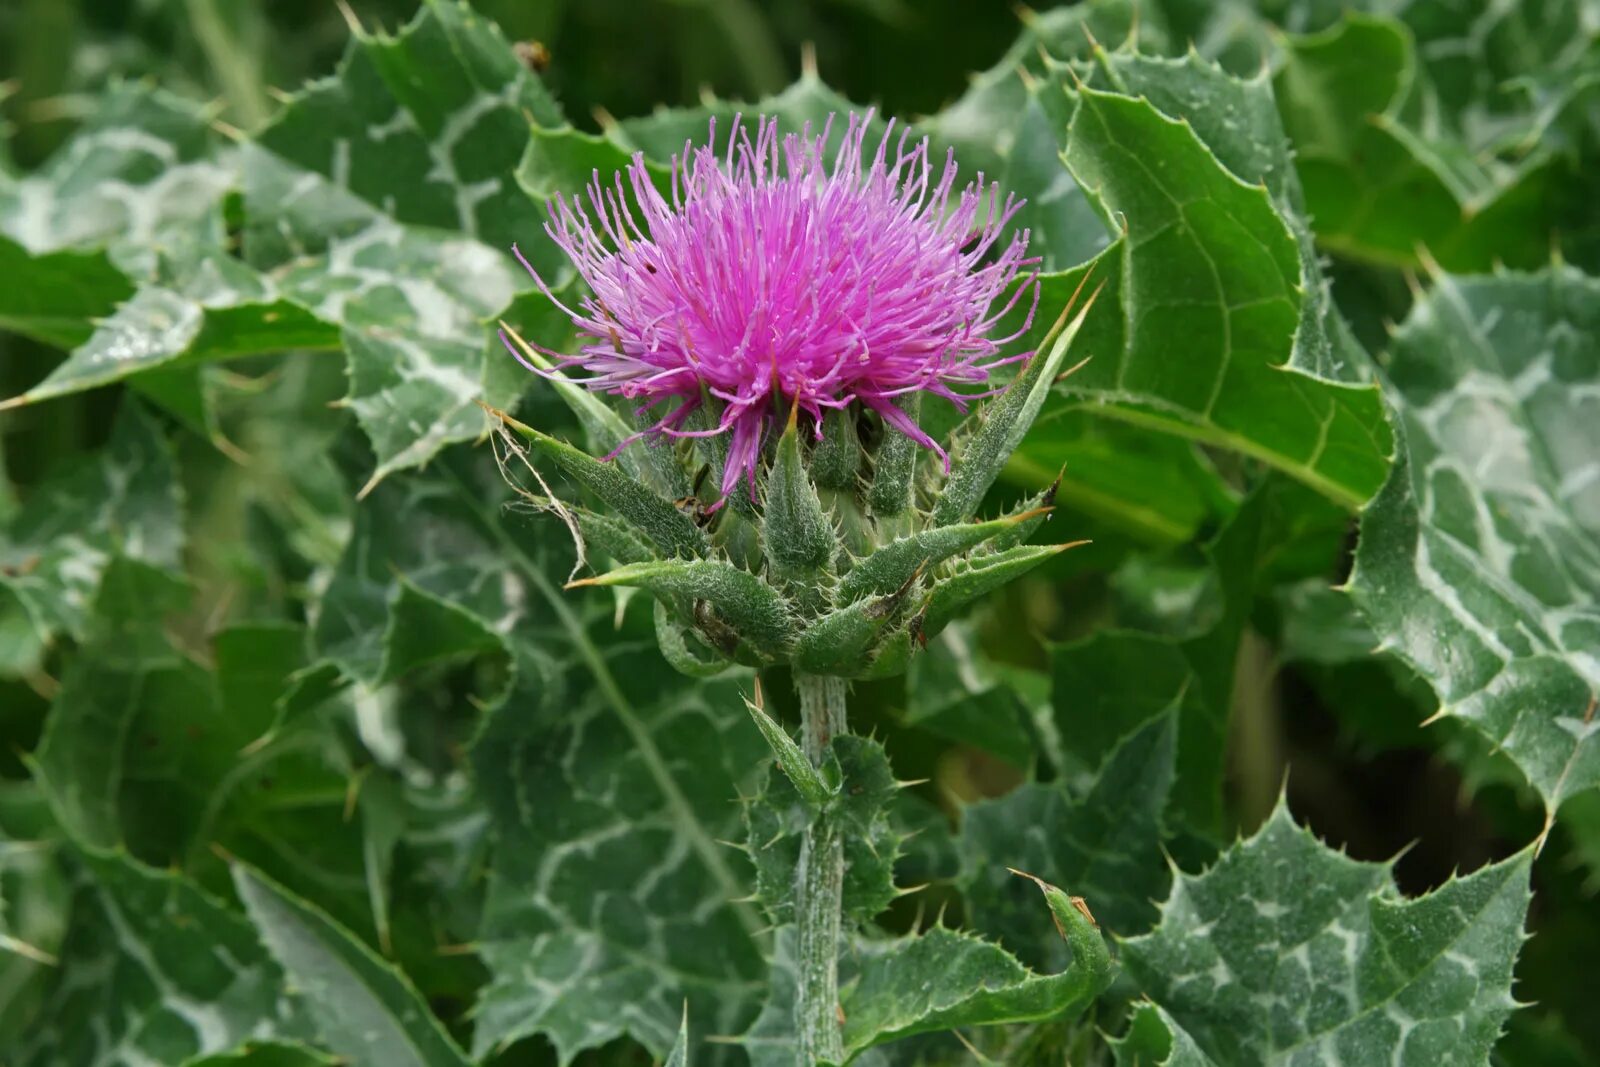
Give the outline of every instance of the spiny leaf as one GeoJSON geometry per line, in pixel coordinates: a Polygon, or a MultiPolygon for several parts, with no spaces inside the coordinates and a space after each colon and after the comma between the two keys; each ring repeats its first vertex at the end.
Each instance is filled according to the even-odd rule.
{"type": "Polygon", "coordinates": [[[1122,961],[1141,989],[1193,1038],[1194,1044],[1221,1067],[1288,1064],[1328,1058],[1367,1063],[1483,1063],[1514,1006],[1510,984],[1529,902],[1529,850],[1456,880],[1415,901],[1399,898],[1387,865],[1356,862],[1327,848],[1294,824],[1282,804],[1257,835],[1233,847],[1204,875],[1180,875],[1154,932],[1122,943],[1122,961]]]}
{"type": "Polygon", "coordinates": [[[1582,52],[1572,44],[1593,28],[1580,26],[1573,8],[1529,17],[1523,4],[1436,20],[1412,7],[1381,15],[1352,12],[1316,34],[1283,38],[1274,84],[1285,126],[1296,141],[1296,168],[1305,187],[1307,211],[1324,246],[1346,257],[1371,263],[1419,268],[1430,257],[1458,271],[1487,270],[1499,262],[1530,270],[1547,261],[1551,242],[1582,252],[1569,221],[1584,194],[1580,167],[1563,158],[1564,138],[1548,128],[1559,123],[1559,107],[1544,113],[1521,88],[1531,76],[1576,86],[1582,52]],[[1512,34],[1520,44],[1507,50],[1501,42],[1512,34]]]}
{"type": "Polygon", "coordinates": [[[40,1015],[13,1053],[18,1067],[57,1067],[70,1063],[181,1063],[230,1051],[247,1040],[310,1038],[305,1002],[285,992],[284,973],[266,951],[248,921],[177,873],[148,869],[122,854],[76,853],[72,921],[54,984],[40,1015]],[[116,981],[82,982],[82,974],[115,975],[116,981]]]}
{"type": "Polygon", "coordinates": [[[894,632],[882,642],[873,654],[869,662],[857,672],[852,673],[850,677],[865,680],[896,677],[905,673],[917,648],[917,642],[909,629],[901,629],[894,632]]]}
{"type": "Polygon", "coordinates": [[[502,576],[493,568],[499,549],[490,531],[481,528],[458,496],[439,486],[416,482],[390,487],[380,485],[357,510],[349,542],[321,598],[312,639],[320,655],[336,664],[345,675],[373,688],[392,682],[425,663],[506,653],[503,627],[518,619],[527,588],[516,576],[502,576]],[[408,516],[404,525],[393,522],[396,513],[408,516]]]}
{"type": "Polygon", "coordinates": [[[1063,921],[1062,934],[1084,953],[1076,956],[1070,969],[1058,975],[1043,976],[1030,973],[1004,951],[978,939],[942,927],[883,947],[873,946],[845,1000],[845,1042],[848,1056],[876,1045],[920,1033],[979,1026],[1068,1018],[1086,1009],[1111,978],[1110,959],[1098,932],[1069,903],[1064,909],[1051,900],[1052,914],[1063,921]]]}
{"type": "MultiPolygon", "coordinates": [[[[1110,954],[1094,922],[1059,888],[1041,883],[1046,903],[1060,935],[1072,948],[1072,964],[1060,974],[1035,974],[998,946],[943,926],[887,941],[855,941],[851,952],[842,953],[840,982],[846,1062],[870,1062],[870,1048],[923,1033],[1024,1022],[1069,1021],[1084,1012],[1113,979],[1110,954]]],[[[768,1006],[742,1040],[754,1067],[791,1067],[794,1062],[794,937],[787,927],[779,936],[768,1006]]]]}
{"type": "Polygon", "coordinates": [[[1074,795],[1059,783],[1029,783],[1009,795],[968,807],[962,821],[963,880],[974,926],[1010,945],[1030,965],[1054,970],[1064,966],[1059,945],[1038,943],[1031,935],[1036,904],[1029,889],[1004,872],[1010,864],[1072,887],[1085,898],[1098,920],[1121,937],[1145,930],[1156,920],[1155,901],[1164,895],[1171,877],[1162,850],[1162,820],[1173,782],[1177,736],[1175,712],[1152,719],[1122,741],[1107,758],[1087,791],[1074,795]]]}
{"type": "Polygon", "coordinates": [[[1436,692],[1442,714],[1457,716],[1510,756],[1552,812],[1567,797],[1600,783],[1600,724],[1593,721],[1600,669],[1600,482],[1594,475],[1600,440],[1593,383],[1600,379],[1600,283],[1568,267],[1539,272],[1464,279],[1442,274],[1394,337],[1390,375],[1406,453],[1383,490],[1364,512],[1350,591],[1383,643],[1413,666],[1436,692]]]}
{"type": "Polygon", "coordinates": [[[226,275],[227,292],[212,294],[212,304],[202,304],[178,289],[144,287],[97,324],[98,329],[43,381],[21,395],[4,402],[4,407],[17,407],[77,393],[135,376],[280,349],[328,349],[338,346],[338,331],[295,304],[278,299],[272,289],[258,281],[249,270],[214,259],[195,271],[226,275]]]}
{"type": "Polygon", "coordinates": [[[214,1056],[184,1062],[183,1067],[341,1067],[340,1061],[332,1056],[304,1044],[295,1043],[251,1041],[239,1049],[214,1056]]]}
{"type": "Polygon", "coordinates": [[[1268,494],[1259,488],[1240,505],[1235,515],[1203,550],[1210,566],[1201,587],[1208,612],[1175,634],[1109,627],[1053,649],[1052,699],[1056,721],[1076,770],[1090,771],[1101,765],[1120,742],[1142,724],[1176,709],[1178,724],[1176,778],[1164,818],[1169,823],[1215,839],[1224,832],[1223,785],[1239,643],[1251,609],[1268,494]]]}
{"type": "MultiPolygon", "coordinates": [[[[230,181],[228,169],[210,157],[219,142],[201,107],[144,83],[118,82],[97,99],[93,110],[66,145],[35,171],[18,179],[0,173],[0,230],[44,267],[72,260],[50,254],[75,249],[86,272],[82,281],[103,292],[158,280],[164,272],[195,262],[223,236],[219,199],[230,181]],[[127,277],[119,284],[112,279],[108,266],[127,277]]],[[[77,324],[74,333],[92,325],[86,320],[77,324]]]]}
{"type": "MultiPolygon", "coordinates": [[[[703,142],[713,118],[719,131],[728,129],[735,116],[760,114],[777,118],[785,130],[798,131],[808,124],[818,132],[831,117],[864,110],[823,83],[814,71],[805,71],[800,78],[777,94],[753,103],[704,96],[702,106],[689,108],[658,108],[650,114],[623,119],[609,134],[626,149],[642,151],[648,158],[664,162],[681,153],[686,141],[703,142]]],[[[844,132],[836,123],[831,132],[835,147],[844,132]]],[[[874,122],[874,131],[882,131],[882,118],[874,122]]]]}
{"type": "Polygon", "coordinates": [[[93,330],[92,322],[110,315],[115,306],[133,294],[133,287],[125,276],[114,267],[103,252],[56,251],[31,254],[27,248],[6,237],[0,235],[0,275],[17,281],[6,287],[0,298],[0,329],[12,331],[61,348],[71,348],[86,341],[93,330]]]}
{"type": "MultiPolygon", "coordinates": [[[[854,1062],[873,1047],[912,1035],[964,1027],[1071,1019],[1087,1009],[1112,980],[1112,966],[1107,946],[1091,919],[1058,887],[1039,883],[1058,932],[1071,948],[1071,963],[1061,974],[1041,975],[1030,971],[997,945],[941,926],[919,935],[879,941],[861,939],[841,957],[841,1005],[846,1062],[854,1062]]],[[[792,938],[787,928],[779,939],[768,1006],[742,1041],[755,1067],[790,1067],[794,1062],[792,1023],[793,985],[792,938]]]]}
{"type": "Polygon", "coordinates": [[[54,972],[58,972],[71,918],[70,882],[57,841],[51,838],[47,802],[31,784],[22,783],[9,789],[0,802],[0,980],[12,993],[0,1001],[0,1027],[15,1032],[4,1020],[33,1016],[46,1001],[54,972]]]}
{"type": "Polygon", "coordinates": [[[700,636],[673,617],[671,609],[659,599],[654,602],[653,611],[657,641],[663,656],[674,669],[685,675],[695,678],[712,678],[721,675],[733,665],[733,661],[723,657],[702,640],[700,636]]]}
{"type": "MultiPolygon", "coordinates": [[[[607,598],[561,592],[570,565],[565,536],[541,537],[546,527],[506,508],[518,501],[484,449],[448,452],[426,471],[382,484],[361,506],[348,557],[317,611],[345,641],[395,628],[402,576],[498,635],[505,647],[472,673],[491,678],[474,702],[486,708],[471,757],[475,798],[434,832],[422,867],[448,885],[409,897],[394,889],[398,950],[401,903],[429,900],[451,920],[450,937],[478,944],[468,981],[449,987],[453,996],[474,998],[474,1038],[478,1057],[536,1034],[567,1057],[626,1036],[662,1057],[673,1044],[687,999],[695,1029],[725,1034],[745,1025],[761,992],[758,909],[732,901],[750,893],[737,853],[721,842],[739,836],[738,793],[748,792],[766,751],[739,702],[739,685],[692,683],[666,669],[636,607],[623,615],[621,634],[607,598]],[[529,974],[563,974],[563,985],[528,981],[529,974]]],[[[421,983],[438,961],[432,924],[407,969],[421,983]]],[[[363,697],[365,713],[395,693],[433,693],[415,677],[363,697]]],[[[404,841],[398,854],[416,859],[415,841],[404,841]]]]}
{"type": "Polygon", "coordinates": [[[1055,486],[1057,504],[1152,546],[1185,544],[1202,535],[1207,526],[1225,517],[1231,508],[1231,489],[1209,455],[1184,438],[1150,433],[1148,428],[1110,418],[1092,408],[1076,407],[1060,394],[1048,403],[1003,470],[1002,477],[1009,484],[1042,490],[1055,486]]]}
{"type": "MultiPolygon", "coordinates": [[[[756,908],[735,901],[749,893],[737,852],[722,843],[739,835],[738,797],[767,751],[740,705],[739,685],[689,682],[666,668],[636,608],[624,613],[621,634],[606,598],[563,594],[559,584],[570,568],[566,534],[506,508],[518,500],[484,449],[455,449],[421,472],[382,485],[364,502],[348,557],[318,610],[322,617],[346,615],[360,633],[379,633],[404,621],[395,613],[402,576],[501,637],[505,652],[480,658],[482,727],[470,750],[474,798],[462,803],[446,838],[432,832],[423,867],[449,888],[425,886],[424,895],[456,918],[445,937],[478,945],[470,980],[451,986],[451,995],[474,997],[474,1040],[480,1057],[535,1034],[549,1040],[565,1058],[626,1036],[663,1056],[673,1043],[687,998],[694,1028],[724,1034],[745,1026],[760,992],[760,916],[756,908]],[[563,974],[562,982],[528,982],[527,974],[563,974]]],[[[411,678],[362,697],[368,715],[392,694],[437,692],[411,678]]],[[[407,970],[438,958],[432,931],[407,970]]],[[[417,841],[406,841],[400,855],[416,856],[417,841]]]]}
{"type": "Polygon", "coordinates": [[[971,622],[957,621],[928,641],[926,648],[909,663],[905,723],[923,731],[989,752],[1011,766],[1024,770],[1049,757],[1049,747],[1035,729],[1035,704],[1040,696],[1048,693],[1048,675],[1004,665],[987,654],[971,622]]]}
{"type": "MultiPolygon", "coordinates": [[[[572,381],[559,371],[552,361],[522,338],[515,328],[503,320],[499,323],[503,339],[522,359],[547,373],[545,380],[552,387],[590,436],[592,448],[598,453],[610,454],[633,434],[621,417],[589,390],[572,381]]],[[[633,476],[642,477],[645,469],[634,449],[624,448],[616,459],[633,476]]]]}
{"type": "Polygon", "coordinates": [[[1166,52],[1165,7],[1124,0],[1096,0],[1090,3],[1039,10],[1027,9],[1018,38],[995,65],[975,76],[960,99],[918,125],[929,132],[940,152],[953,146],[963,167],[979,172],[1025,200],[1016,224],[1031,231],[1030,253],[1042,256],[1041,270],[1060,271],[1098,255],[1108,242],[1083,191],[1062,168],[1059,155],[1062,126],[1045,106],[1041,86],[1052,86],[1051,73],[1062,61],[1085,56],[1097,40],[1113,45],[1136,38],[1142,50],[1166,52]]]}
{"type": "Polygon", "coordinates": [[[104,572],[116,557],[139,561],[175,575],[179,571],[184,547],[183,500],[175,458],[156,421],[131,398],[120,408],[104,452],[80,461],[39,486],[0,536],[0,619],[14,619],[10,628],[27,635],[21,647],[0,661],[10,674],[27,671],[57,636],[64,633],[82,640],[92,623],[92,604],[104,572]]]}
{"type": "Polygon", "coordinates": [[[1121,95],[1145,98],[1163,114],[1184,120],[1221,166],[1242,182],[1262,186],[1298,246],[1301,296],[1299,326],[1294,335],[1288,365],[1326,380],[1358,384],[1372,381],[1372,364],[1334,307],[1330,285],[1315,246],[1294,164],[1299,155],[1290,151],[1266,72],[1239,79],[1193,53],[1171,59],[1095,48],[1093,77],[1105,79],[1121,95]]]}
{"type": "Polygon", "coordinates": [[[1136,1006],[1126,1032],[1119,1038],[1112,1041],[1116,1067],[1215,1067],[1215,1063],[1198,1048],[1193,1041],[1160,1006],[1146,1002],[1136,1006]]]}
{"type": "Polygon", "coordinates": [[[745,806],[746,846],[755,868],[757,897],[777,922],[793,921],[795,873],[806,829],[815,819],[829,819],[844,843],[845,867],[842,906],[847,921],[866,923],[877,917],[895,897],[894,868],[904,836],[891,820],[891,807],[900,792],[883,745],[863,737],[846,735],[835,738],[820,772],[823,801],[820,807],[801,792],[800,780],[776,769],[769,773],[764,790],[745,806]]]}
{"type": "Polygon", "coordinates": [[[563,504],[575,518],[585,541],[592,544],[620,563],[643,563],[655,558],[654,550],[627,526],[608,514],[600,513],[578,506],[563,504]]]}
{"type": "MultiPolygon", "coordinates": [[[[1095,357],[1062,386],[1064,394],[1098,402],[1094,411],[1223,446],[1267,461],[1348,506],[1357,506],[1375,492],[1386,470],[1391,442],[1375,387],[1324,378],[1290,364],[1302,318],[1303,255],[1264,187],[1247,185],[1223,167],[1190,124],[1166,115],[1148,101],[1083,87],[1074,94],[1064,160],[1111,224],[1127,233],[1095,262],[1107,288],[1095,313],[1085,321],[1078,347],[1095,357]],[[1185,359],[1170,359],[1170,338],[1185,337],[1185,359]]],[[[1081,283],[1081,270],[1042,277],[1041,315],[1054,314],[1081,283]]]]}
{"type": "Polygon", "coordinates": [[[301,992],[322,1041],[336,1052],[357,1062],[393,1064],[397,1067],[464,1067],[469,1061],[449,1037],[407,978],[322,912],[244,865],[234,866],[234,883],[250,916],[274,956],[301,992]]]}
{"type": "Polygon", "coordinates": [[[119,558],[108,568],[101,582],[81,654],[70,660],[30,769],[62,833],[83,846],[119,848],[152,865],[179,868],[212,887],[208,874],[223,878],[210,847],[260,859],[299,887],[325,893],[330,905],[363,927],[369,917],[365,895],[345,892],[362,877],[361,835],[342,811],[348,772],[335,734],[316,716],[291,716],[284,703],[304,662],[304,630],[282,624],[227,628],[210,641],[204,666],[193,653],[175,646],[167,631],[174,614],[189,603],[189,590],[163,571],[119,558]]]}
{"type": "MultiPolygon", "coordinates": [[[[498,839],[479,935],[490,978],[477,997],[474,1039],[480,1057],[535,1033],[547,1037],[564,1063],[582,1051],[627,1035],[661,1056],[675,1043],[686,999],[697,1026],[721,1034],[745,1025],[760,991],[759,910],[744,902],[750,887],[736,852],[723,843],[739,834],[738,796],[767,751],[740,705],[739,687],[730,683],[692,683],[668,674],[651,648],[631,641],[601,648],[586,627],[575,636],[556,626],[525,637],[574,662],[526,677],[493,713],[473,748],[473,766],[498,839]],[[560,982],[529,982],[528,974],[564,976],[560,982]]],[[[538,594],[549,604],[570,601],[553,589],[538,594]]]]}
{"type": "Polygon", "coordinates": [[[787,731],[764,711],[760,702],[760,690],[758,685],[755,702],[746,698],[745,705],[756,725],[772,750],[774,759],[803,801],[814,810],[820,810],[833,792],[787,731]]]}
{"type": "Polygon", "coordinates": [[[189,590],[167,573],[130,560],[117,560],[108,568],[96,596],[87,655],[75,658],[58,694],[33,761],[34,771],[64,830],[81,844],[107,849],[124,845],[126,828],[121,800],[128,746],[151,678],[167,673],[192,678],[195,673],[167,644],[161,634],[162,620],[186,604],[189,590]]]}
{"type": "Polygon", "coordinates": [[[399,221],[482,238],[488,245],[505,250],[520,235],[536,230],[543,213],[511,179],[524,150],[530,122],[549,130],[567,125],[550,94],[493,23],[457,0],[426,0],[416,17],[396,34],[362,31],[356,35],[335,77],[313,83],[295,96],[258,137],[263,146],[306,171],[325,173],[342,166],[341,184],[368,204],[392,204],[390,212],[399,221]]]}
{"type": "Polygon", "coordinates": [[[688,1027],[687,1011],[685,1012],[684,1019],[679,1031],[678,1038],[667,1058],[663,1067],[690,1067],[688,1027]]]}
{"type": "MultiPolygon", "coordinates": [[[[378,464],[371,480],[427,461],[448,443],[471,439],[482,429],[474,401],[510,404],[528,381],[484,328],[528,283],[505,253],[515,235],[537,227],[538,207],[510,178],[528,140],[528,117],[551,127],[565,125],[549,96],[494,26],[455,0],[432,0],[398,36],[359,34],[337,75],[298,93],[255,139],[222,153],[204,116],[189,108],[185,126],[170,119],[171,103],[135,114],[120,106],[74,141],[43,174],[26,180],[30,204],[49,203],[50,241],[68,242],[126,228],[140,238],[137,258],[115,257],[143,286],[45,381],[14,402],[25,403],[127,378],[159,397],[150,373],[257,352],[343,347],[348,355],[351,407],[373,444],[378,464]],[[242,190],[242,247],[234,247],[224,209],[227,193],[242,190]],[[146,182],[152,156],[170,166],[160,182],[146,182]],[[123,203],[105,194],[113,185],[132,192],[123,203]],[[161,233],[159,258],[149,235],[161,233]],[[133,180],[113,183],[124,168],[133,180]]],[[[162,401],[205,433],[204,401],[191,378],[182,401],[162,401]]],[[[545,304],[541,311],[561,330],[567,329],[545,304]]],[[[6,190],[0,189],[0,219],[6,215],[6,190]]]]}

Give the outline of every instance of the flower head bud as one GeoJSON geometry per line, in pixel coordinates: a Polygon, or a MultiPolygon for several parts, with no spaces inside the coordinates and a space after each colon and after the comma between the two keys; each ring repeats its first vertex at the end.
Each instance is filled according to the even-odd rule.
{"type": "Polygon", "coordinates": [[[645,433],[665,437],[726,436],[729,446],[719,489],[726,496],[742,477],[754,495],[764,443],[796,406],[819,438],[827,411],[862,404],[898,432],[944,456],[942,448],[895,401],[911,393],[934,393],[964,407],[994,367],[1026,358],[1026,353],[1001,355],[1010,338],[992,336],[998,323],[1033,286],[1012,284],[1027,267],[1027,231],[1004,235],[1020,203],[979,180],[959,190],[953,152],[935,169],[927,143],[890,121],[872,143],[870,114],[851,115],[836,151],[827,151],[832,123],[781,135],[776,120],[761,118],[753,128],[736,118],[722,153],[717,150],[714,119],[707,145],[686,148],[674,161],[670,200],[655,187],[640,154],[606,186],[597,174],[585,197],[555,197],[546,233],[568,256],[590,291],[574,309],[564,306],[582,340],[579,350],[556,361],[590,388],[624,397],[655,420],[645,433]],[[709,401],[718,406],[713,426],[696,430],[690,416],[709,401]]]}
{"type": "MultiPolygon", "coordinates": [[[[607,187],[598,176],[585,197],[553,201],[547,233],[572,261],[588,289],[573,308],[561,303],[580,337],[572,355],[536,350],[508,328],[507,345],[531,371],[561,380],[560,394],[614,457],[645,436],[656,446],[690,438],[700,446],[664,452],[687,465],[668,481],[696,488],[681,499],[503,415],[536,454],[598,498],[637,533],[613,570],[573,584],[642,587],[658,598],[657,630],[670,662],[697,676],[730,662],[787,663],[804,672],[861,678],[898,672],[921,644],[967,604],[1065,548],[1025,544],[1051,509],[1041,497],[992,522],[973,521],[984,495],[1042,407],[1091,300],[1048,332],[1040,357],[1004,348],[1029,328],[1036,296],[1025,232],[1006,234],[1020,203],[979,181],[958,190],[953,155],[935,172],[927,145],[890,123],[872,141],[870,115],[849,117],[836,150],[828,151],[832,123],[781,136],[775,121],[735,122],[724,151],[689,145],[674,165],[669,199],[656,188],[640,156],[607,187]],[[918,424],[928,393],[958,405],[1003,392],[966,419],[945,447],[918,424]],[[572,382],[618,398],[647,428],[630,434],[626,422],[572,382]],[[984,388],[996,366],[1029,361],[1002,391],[984,388]],[[1012,313],[1027,320],[1011,336],[994,336],[1012,313]],[[703,501],[699,486],[708,469],[713,483],[703,501]]],[[[573,529],[619,534],[581,509],[573,529]]]]}

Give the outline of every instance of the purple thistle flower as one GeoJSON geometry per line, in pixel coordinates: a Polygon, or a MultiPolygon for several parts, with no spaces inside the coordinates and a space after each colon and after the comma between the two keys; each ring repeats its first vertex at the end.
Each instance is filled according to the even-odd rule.
{"type": "Polygon", "coordinates": [[[865,141],[873,113],[853,115],[830,168],[824,160],[832,118],[819,133],[779,134],[776,120],[761,118],[753,134],[736,116],[725,156],[714,150],[715,119],[707,142],[674,158],[670,204],[656,189],[638,153],[626,171],[643,226],[636,220],[619,172],[607,189],[596,172],[586,199],[555,197],[545,231],[569,257],[591,291],[575,310],[561,303],[517,251],[543,291],[569,315],[583,340],[576,355],[549,353],[561,368],[582,368],[586,387],[642,401],[638,413],[669,405],[643,434],[673,437],[729,435],[721,491],[724,498],[744,475],[753,493],[763,437],[796,406],[812,419],[820,438],[823,412],[858,402],[879,413],[885,423],[949,460],[943,449],[894,402],[898,396],[919,391],[946,397],[959,406],[988,392],[962,394],[957,386],[983,384],[992,368],[1031,356],[999,354],[1029,326],[1004,339],[988,335],[1030,287],[1030,274],[997,309],[1001,294],[1036,260],[1026,258],[1027,230],[994,251],[1021,201],[1000,198],[998,183],[985,193],[982,176],[957,194],[953,151],[935,185],[926,139],[907,147],[909,130],[888,125],[869,161],[865,141]],[[709,396],[723,403],[714,429],[687,429],[690,417],[709,396]]]}

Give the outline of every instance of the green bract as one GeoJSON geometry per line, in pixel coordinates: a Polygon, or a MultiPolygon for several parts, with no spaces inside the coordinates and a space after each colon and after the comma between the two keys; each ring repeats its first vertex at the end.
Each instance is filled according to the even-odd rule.
{"type": "MultiPolygon", "coordinates": [[[[1051,546],[1021,544],[1049,514],[1054,493],[1047,490],[999,520],[971,520],[1065,369],[1067,355],[1096,298],[1068,302],[1036,353],[1000,396],[981,406],[952,432],[950,473],[877,416],[852,406],[823,421],[821,439],[803,440],[794,411],[783,434],[768,446],[754,500],[736,494],[719,507],[694,495],[668,497],[674,485],[715,486],[722,480],[717,445],[630,444],[617,462],[603,462],[496,409],[485,409],[502,426],[500,446],[515,452],[522,466],[547,463],[593,495],[608,511],[600,515],[524,490],[532,501],[565,517],[584,557],[591,546],[621,564],[568,585],[643,588],[658,598],[657,635],[667,660],[694,677],[716,673],[720,667],[790,665],[803,674],[852,678],[884,677],[904,672],[913,653],[967,605],[1078,542],[1051,546]],[[641,459],[638,453],[650,449],[666,455],[641,459]]],[[[550,372],[559,396],[602,446],[616,448],[627,425],[602,400],[550,372]]],[[[510,329],[507,334],[530,362],[548,368],[545,358],[510,329]]],[[[501,459],[514,478],[519,464],[501,459]]]]}

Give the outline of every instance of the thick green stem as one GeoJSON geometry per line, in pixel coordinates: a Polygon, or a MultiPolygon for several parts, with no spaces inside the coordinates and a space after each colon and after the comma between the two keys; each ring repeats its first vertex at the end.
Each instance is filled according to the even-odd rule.
{"type": "MultiPolygon", "coordinates": [[[[833,818],[825,811],[814,814],[802,845],[796,876],[797,969],[798,991],[795,1013],[798,1067],[811,1067],[820,1062],[840,1063],[844,1059],[838,1000],[837,958],[840,938],[844,868],[843,842],[833,818]]],[[[846,730],[846,683],[840,678],[797,675],[796,684],[801,706],[803,750],[814,765],[821,766],[833,738],[846,730]]]]}

